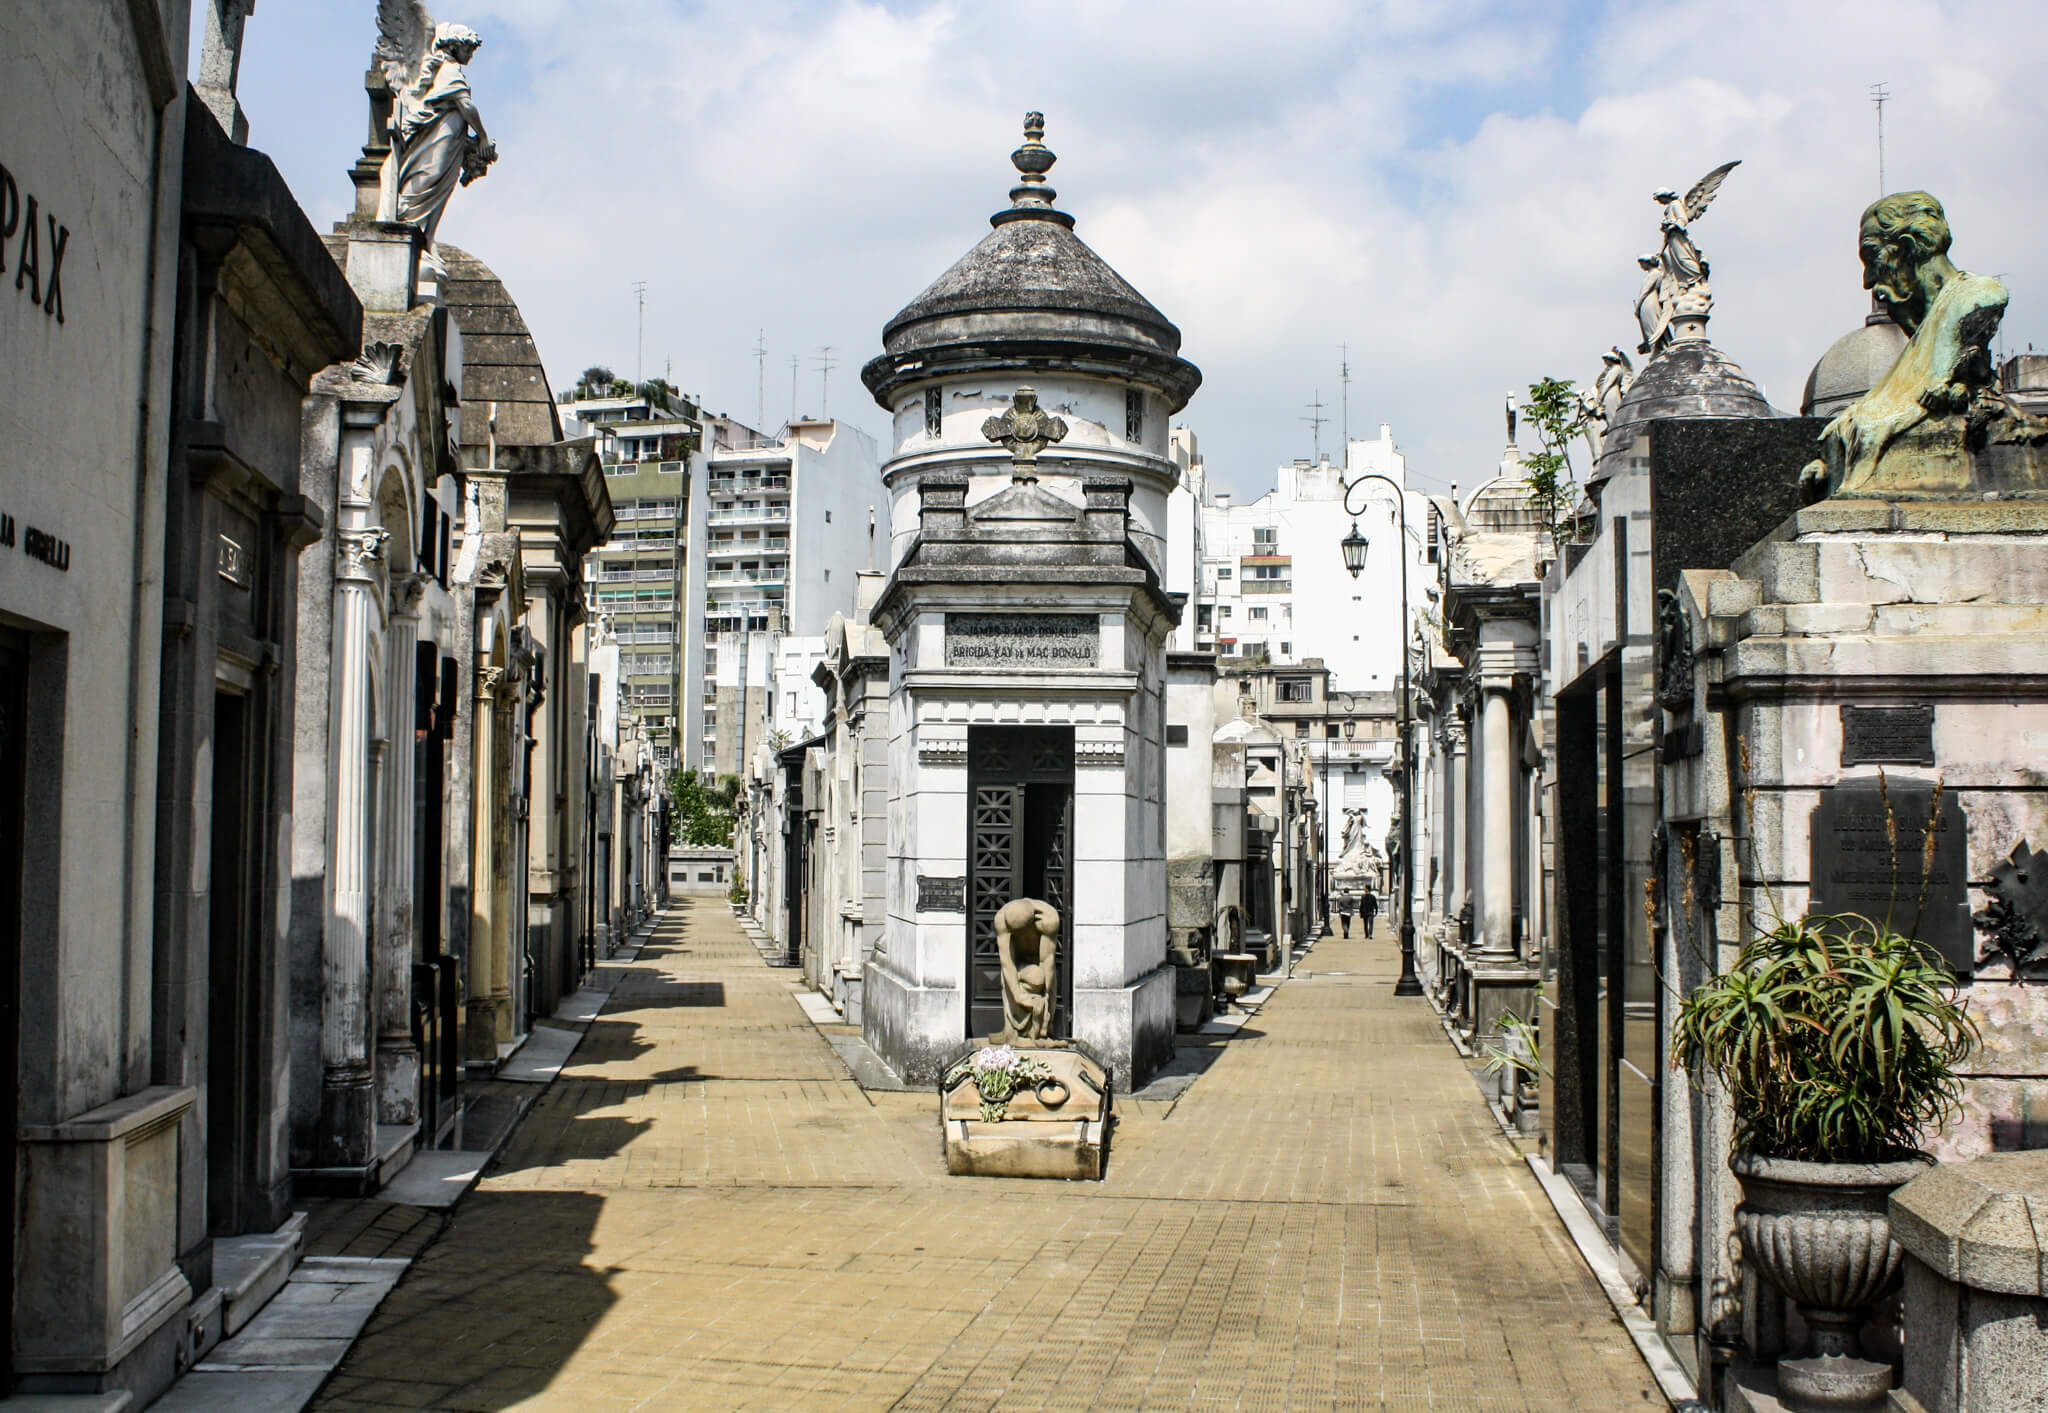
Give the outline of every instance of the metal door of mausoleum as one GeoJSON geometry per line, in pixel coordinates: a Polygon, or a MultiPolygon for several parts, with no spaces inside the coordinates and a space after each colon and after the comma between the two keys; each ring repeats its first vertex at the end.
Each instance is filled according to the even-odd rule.
{"type": "Polygon", "coordinates": [[[977,727],[969,729],[968,968],[967,1034],[971,1037],[992,1035],[1003,1028],[1001,971],[993,925],[995,915],[1005,903],[1021,897],[1042,899],[1059,912],[1062,922],[1051,1033],[1058,1037],[1070,1036],[1073,976],[1072,921],[1068,907],[1074,759],[1072,727],[977,727]]]}

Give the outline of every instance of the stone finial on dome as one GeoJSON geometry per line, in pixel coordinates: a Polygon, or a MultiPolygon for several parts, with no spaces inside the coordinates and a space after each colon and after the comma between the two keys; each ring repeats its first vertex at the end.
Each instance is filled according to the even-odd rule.
{"type": "Polygon", "coordinates": [[[1058,193],[1046,181],[1046,174],[1057,162],[1056,154],[1043,143],[1044,115],[1036,111],[1025,114],[1023,144],[1011,154],[1011,160],[1021,176],[1020,183],[1009,191],[1012,206],[991,216],[991,224],[998,226],[1016,220],[1052,220],[1072,228],[1072,216],[1053,208],[1058,193]]]}

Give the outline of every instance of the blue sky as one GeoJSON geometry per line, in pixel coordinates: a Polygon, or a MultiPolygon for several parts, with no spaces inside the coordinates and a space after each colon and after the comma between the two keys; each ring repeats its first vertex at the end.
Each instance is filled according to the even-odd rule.
{"type": "MultiPolygon", "coordinates": [[[[1949,204],[1964,267],[2003,274],[2014,291],[2007,343],[2048,342],[2042,311],[2047,27],[2022,3],[1487,4],[1477,0],[1144,4],[1095,1],[670,5],[662,0],[482,0],[436,12],[485,34],[471,81],[503,157],[485,180],[457,194],[442,234],[491,263],[519,299],[558,384],[592,361],[632,371],[635,279],[648,281],[646,366],[740,418],[756,417],[756,330],[769,344],[765,419],[774,426],[791,411],[789,357],[799,357],[797,411],[820,411],[819,348],[832,346],[829,410],[881,434],[886,423],[856,382],[885,321],[979,238],[1007,190],[1022,111],[1044,109],[1061,200],[1085,238],[1177,323],[1207,382],[1181,419],[1197,431],[1213,477],[1248,496],[1270,485],[1274,464],[1310,453],[1305,404],[1318,392],[1336,415],[1338,344],[1351,346],[1350,427],[1359,436],[1389,422],[1422,483],[1475,485],[1498,462],[1503,394],[1547,374],[1590,380],[1608,344],[1633,345],[1634,254],[1656,244],[1654,190],[1743,158],[1695,234],[1715,268],[1714,340],[1789,409],[1814,358],[1863,314],[1853,228],[1878,179],[1868,83],[1888,81],[1888,185],[1931,188],[1949,204]]],[[[322,225],[343,214],[365,119],[361,82],[375,30],[372,0],[263,0],[250,21],[241,88],[253,135],[322,225]]]]}

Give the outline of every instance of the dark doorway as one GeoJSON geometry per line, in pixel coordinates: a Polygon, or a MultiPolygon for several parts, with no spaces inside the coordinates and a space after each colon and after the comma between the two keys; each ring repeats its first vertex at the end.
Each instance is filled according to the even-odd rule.
{"type": "Polygon", "coordinates": [[[1007,902],[1018,897],[1041,898],[1061,914],[1062,926],[1051,1034],[1064,1038],[1071,1034],[1073,967],[1073,921],[1069,901],[1073,781],[1073,733],[1071,727],[988,727],[969,730],[969,805],[968,1036],[986,1036],[1003,1029],[1001,969],[994,929],[994,915],[1007,902]]]}
{"type": "Polygon", "coordinates": [[[4,1199],[6,1219],[0,1222],[0,1295],[10,1336],[0,1347],[0,1396],[13,1389],[11,1361],[17,1203],[15,1189],[19,1070],[19,966],[21,929],[28,658],[24,639],[0,628],[0,1199],[4,1199]]]}
{"type": "Polygon", "coordinates": [[[246,1230],[247,1209],[253,1196],[250,1168],[254,1147],[254,1043],[257,1035],[253,946],[250,934],[254,911],[247,803],[249,799],[249,700],[238,692],[215,692],[212,747],[207,1073],[208,1224],[213,1236],[233,1236],[246,1230]]]}

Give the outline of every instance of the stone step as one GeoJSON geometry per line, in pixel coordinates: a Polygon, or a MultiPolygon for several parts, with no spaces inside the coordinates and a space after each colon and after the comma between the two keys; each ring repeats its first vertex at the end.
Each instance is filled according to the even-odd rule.
{"type": "Polygon", "coordinates": [[[215,1283],[223,1295],[223,1332],[227,1337],[239,1332],[285,1283],[299,1257],[307,1214],[296,1213],[274,1232],[216,1240],[214,1248],[215,1283]]]}

